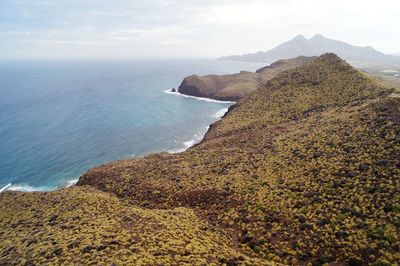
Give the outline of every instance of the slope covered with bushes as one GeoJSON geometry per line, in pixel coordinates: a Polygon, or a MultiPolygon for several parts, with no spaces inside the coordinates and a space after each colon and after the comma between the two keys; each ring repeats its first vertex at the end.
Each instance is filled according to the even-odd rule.
{"type": "MultiPolygon", "coordinates": [[[[253,93],[239,101],[222,120],[213,125],[202,143],[182,153],[176,154],[160,153],[133,160],[119,161],[94,168],[81,177],[77,187],[44,194],[5,193],[0,196],[2,221],[0,255],[4,262],[28,253],[37,261],[41,244],[28,245],[23,240],[34,227],[38,231],[34,237],[40,243],[51,245],[50,238],[66,244],[70,233],[61,228],[70,222],[63,205],[51,203],[71,201],[71,216],[86,210],[79,216],[90,217],[87,224],[76,224],[76,237],[83,243],[90,241],[92,231],[100,230],[104,235],[112,232],[122,246],[129,246],[129,235],[148,240],[135,242],[138,252],[131,261],[155,256],[152,252],[159,249],[165,251],[163,256],[153,258],[158,263],[169,261],[180,264],[190,259],[192,264],[212,263],[234,265],[239,264],[260,265],[274,262],[294,265],[321,265],[325,263],[336,265],[397,264],[400,260],[399,228],[400,224],[400,137],[400,99],[390,97],[390,90],[352,67],[333,54],[325,54],[307,65],[284,72],[253,93]],[[40,211],[44,201],[48,209],[64,218],[57,222],[60,232],[54,233],[36,221],[48,219],[47,211],[40,211]],[[185,239],[193,239],[203,248],[189,254],[183,251],[185,239]],[[125,212],[136,218],[118,227],[115,221],[124,221],[125,212]],[[170,245],[181,239],[175,246],[178,251],[171,251],[170,245]],[[10,249],[12,240],[18,240],[18,246],[10,249]],[[21,221],[16,230],[12,229],[16,221],[21,221]],[[111,211],[97,212],[104,206],[111,211]],[[160,228],[159,234],[150,228],[160,228]],[[79,194],[81,200],[72,200],[79,194]]],[[[90,259],[103,262],[115,259],[116,253],[111,246],[107,253],[95,252],[90,259]]],[[[49,255],[50,259],[66,259],[69,253],[64,248],[62,253],[49,255]]]]}
{"type": "Polygon", "coordinates": [[[180,263],[195,264],[216,264],[222,261],[239,261],[243,263],[256,264],[263,263],[259,260],[249,258],[233,248],[226,237],[219,231],[212,228],[207,221],[199,219],[192,209],[176,208],[168,210],[152,210],[130,205],[107,193],[100,192],[92,188],[84,187],[76,187],[49,193],[5,193],[0,196],[1,225],[0,230],[0,265],[44,265],[48,264],[69,265],[110,265],[114,264],[119,265],[133,264],[138,265],[163,265],[180,263]]]}

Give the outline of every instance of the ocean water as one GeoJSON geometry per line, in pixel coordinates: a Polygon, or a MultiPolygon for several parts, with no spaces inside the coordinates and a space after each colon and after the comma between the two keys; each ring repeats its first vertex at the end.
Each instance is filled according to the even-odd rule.
{"type": "Polygon", "coordinates": [[[253,71],[263,65],[255,63],[231,62],[204,59],[184,60],[99,60],[77,61],[18,61],[0,62],[0,190],[46,191],[73,184],[82,173],[93,167],[113,160],[126,159],[160,151],[179,152],[201,140],[209,125],[219,119],[231,104],[197,99],[164,92],[173,87],[177,88],[184,77],[194,73],[203,75],[211,73],[220,74],[237,72],[241,70],[253,71]]]}

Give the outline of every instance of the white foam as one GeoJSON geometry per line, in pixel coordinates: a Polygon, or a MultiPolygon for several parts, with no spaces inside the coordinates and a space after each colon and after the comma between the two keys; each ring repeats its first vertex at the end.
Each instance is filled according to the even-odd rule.
{"type": "Polygon", "coordinates": [[[224,108],[220,110],[213,115],[214,118],[219,118],[223,117],[228,110],[228,108],[224,108]]]}
{"type": "Polygon", "coordinates": [[[185,147],[186,148],[173,149],[167,150],[168,153],[173,154],[184,152],[187,148],[185,147]]]}
{"type": "MultiPolygon", "coordinates": [[[[200,138],[199,138],[197,134],[194,134],[194,139],[188,141],[184,141],[183,144],[184,147],[182,148],[167,150],[168,153],[173,153],[171,154],[179,153],[185,151],[189,148],[196,144],[197,143],[202,139],[200,138]]],[[[176,140],[175,141],[176,143],[176,140]]]]}
{"type": "MultiPolygon", "coordinates": [[[[204,133],[200,138],[198,134],[194,134],[194,139],[187,141],[183,142],[184,147],[182,148],[177,149],[167,150],[167,152],[172,153],[179,153],[185,151],[189,148],[200,142],[203,137],[204,133]]],[[[229,101],[222,101],[206,98],[191,96],[182,94],[178,92],[173,92],[170,90],[165,90],[164,92],[168,94],[189,98],[197,100],[208,101],[206,102],[227,103],[234,104],[237,102],[229,101]]],[[[219,110],[219,111],[212,115],[212,117],[219,119],[223,116],[224,116],[228,109],[227,107],[224,108],[219,110]]],[[[206,131],[208,130],[210,126],[205,126],[206,131]]],[[[174,142],[178,142],[175,139],[174,142]]]]}
{"type": "Polygon", "coordinates": [[[11,187],[12,184],[10,183],[0,189],[0,193],[3,193],[1,192],[5,191],[10,187],[11,187]]]}
{"type": "MultiPolygon", "coordinates": [[[[182,148],[177,149],[167,150],[167,152],[172,153],[179,153],[185,151],[196,144],[199,143],[204,136],[202,133],[200,137],[198,134],[194,134],[194,139],[192,139],[188,141],[184,141],[183,143],[184,147],[182,148]]],[[[228,108],[223,108],[213,115],[214,118],[216,118],[220,119],[228,110],[228,108]]],[[[210,127],[211,126],[205,126],[206,132],[207,132],[210,127]]],[[[177,142],[177,140],[174,140],[174,142],[177,142]]]]}
{"type": "Polygon", "coordinates": [[[173,92],[170,90],[165,90],[164,92],[168,94],[189,98],[199,100],[210,102],[221,103],[229,103],[234,104],[237,102],[231,101],[224,101],[212,99],[208,98],[192,96],[183,94],[178,92],[173,92]]]}
{"type": "Polygon", "coordinates": [[[195,141],[197,140],[194,139],[184,142],[183,143],[186,148],[190,148],[192,146],[197,142],[195,141]]]}
{"type": "Polygon", "coordinates": [[[35,187],[27,185],[14,185],[10,184],[5,190],[13,191],[30,192],[39,191],[37,192],[42,192],[54,190],[56,188],[50,187],[44,187],[46,186],[39,187],[35,187]]]}
{"type": "Polygon", "coordinates": [[[77,179],[74,179],[67,181],[67,183],[66,187],[70,187],[76,184],[79,180],[79,178],[75,178],[77,179]]]}

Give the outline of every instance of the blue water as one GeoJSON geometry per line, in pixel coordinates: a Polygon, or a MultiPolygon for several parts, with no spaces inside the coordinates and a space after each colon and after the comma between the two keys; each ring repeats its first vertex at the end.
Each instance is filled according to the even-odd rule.
{"type": "Polygon", "coordinates": [[[262,66],[260,64],[211,60],[143,60],[76,61],[50,62],[41,61],[19,62],[0,62],[0,189],[11,183],[9,189],[20,190],[50,190],[65,186],[92,167],[112,160],[132,158],[159,151],[175,151],[182,150],[202,138],[209,125],[217,120],[217,113],[231,104],[227,103],[208,102],[165,93],[164,91],[173,87],[177,87],[185,76],[195,73],[202,75],[212,73],[220,74],[236,72],[242,70],[254,70],[262,66]]]}

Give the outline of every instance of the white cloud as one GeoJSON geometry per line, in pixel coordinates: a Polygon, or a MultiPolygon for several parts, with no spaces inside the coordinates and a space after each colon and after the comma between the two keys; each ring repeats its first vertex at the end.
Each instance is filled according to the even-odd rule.
{"type": "Polygon", "coordinates": [[[0,27],[0,57],[12,57],[29,56],[30,52],[36,56],[50,57],[54,54],[79,57],[84,56],[134,57],[139,56],[217,56],[229,54],[237,54],[269,49],[299,34],[309,36],[319,33],[331,38],[338,39],[358,45],[370,45],[387,53],[399,51],[400,37],[400,25],[397,18],[400,13],[400,1],[392,0],[371,1],[351,0],[322,1],[318,0],[297,1],[293,0],[205,0],[201,1],[193,0],[137,0],[133,1],[123,0],[111,2],[100,0],[83,1],[77,0],[57,0],[37,1],[20,0],[6,3],[0,1],[0,16],[2,20],[0,27]]]}
{"type": "Polygon", "coordinates": [[[255,23],[265,21],[265,18],[271,14],[268,13],[272,13],[270,6],[264,3],[251,3],[249,4],[230,4],[221,6],[217,6],[208,10],[204,9],[199,15],[199,19],[205,23],[214,24],[212,23],[229,24],[255,23]]]}

